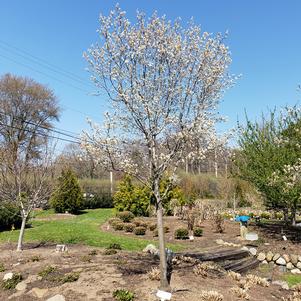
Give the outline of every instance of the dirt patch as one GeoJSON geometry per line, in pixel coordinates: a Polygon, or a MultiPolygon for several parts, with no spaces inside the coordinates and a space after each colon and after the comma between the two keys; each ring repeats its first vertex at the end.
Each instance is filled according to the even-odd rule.
{"type": "MultiPolygon", "coordinates": [[[[20,253],[15,252],[12,245],[0,245],[0,262],[4,263],[7,272],[0,273],[1,280],[5,273],[11,271],[21,273],[28,282],[26,290],[22,292],[0,290],[0,300],[27,301],[45,300],[56,294],[63,294],[67,301],[113,301],[112,294],[114,290],[124,288],[135,292],[136,300],[157,301],[154,295],[159,284],[158,281],[151,281],[146,274],[153,268],[158,266],[158,260],[147,254],[121,251],[114,255],[103,255],[103,249],[97,249],[96,255],[88,255],[96,253],[91,251],[96,249],[78,245],[70,245],[68,253],[55,253],[55,246],[44,246],[39,248],[27,249],[20,253]],[[74,282],[63,283],[37,278],[40,271],[49,266],[55,267],[57,272],[61,275],[76,272],[80,274],[79,279],[74,282]],[[37,287],[47,292],[40,299],[31,292],[37,287]]],[[[209,276],[205,278],[199,275],[195,275],[193,271],[193,265],[175,265],[172,276],[173,300],[178,301],[198,301],[201,290],[216,290],[223,294],[226,301],[237,300],[230,290],[236,283],[225,274],[209,276]]],[[[280,290],[278,286],[273,286],[266,288],[257,286],[248,291],[251,296],[250,300],[275,300],[275,295],[280,299],[288,293],[280,290]]]]}

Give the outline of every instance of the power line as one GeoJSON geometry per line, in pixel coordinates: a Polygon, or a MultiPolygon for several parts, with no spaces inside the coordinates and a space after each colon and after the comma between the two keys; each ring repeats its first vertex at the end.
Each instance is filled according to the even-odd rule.
{"type": "Polygon", "coordinates": [[[10,51],[12,51],[17,55],[26,59],[32,62],[50,70],[53,72],[60,74],[83,85],[88,85],[88,84],[92,86],[91,83],[73,73],[53,64],[54,63],[50,63],[44,59],[38,57],[28,52],[23,49],[19,48],[1,40],[0,41],[0,45],[1,43],[0,47],[6,51],[12,52],[10,51]]]}
{"type": "Polygon", "coordinates": [[[25,64],[15,60],[5,55],[1,54],[0,55],[0,56],[4,58],[22,66],[30,69],[45,76],[57,81],[66,85],[68,85],[83,92],[88,93],[90,92],[79,87],[75,86],[74,85],[61,80],[55,77],[38,70],[29,66],[25,64]]]}

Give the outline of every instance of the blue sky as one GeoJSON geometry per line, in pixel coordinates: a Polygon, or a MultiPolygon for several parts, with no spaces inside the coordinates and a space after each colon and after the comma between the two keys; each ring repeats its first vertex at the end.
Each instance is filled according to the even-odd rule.
{"type": "MultiPolygon", "coordinates": [[[[215,33],[229,31],[228,44],[232,53],[231,73],[243,75],[234,88],[227,92],[220,107],[220,112],[228,117],[229,121],[223,128],[230,128],[235,126],[237,119],[243,120],[245,110],[252,119],[270,108],[296,104],[299,100],[301,93],[297,91],[297,86],[301,81],[301,1],[295,0],[260,0],[245,1],[235,0],[151,0],[119,0],[121,8],[126,11],[130,20],[134,21],[137,8],[150,14],[155,10],[160,14],[165,14],[169,20],[180,16],[184,22],[193,16],[196,22],[206,31],[215,33]]],[[[97,41],[98,16],[100,12],[107,15],[117,2],[108,0],[25,0],[2,0],[0,4],[0,75],[8,72],[31,77],[53,89],[58,97],[63,109],[60,122],[56,127],[75,132],[88,128],[84,117],[89,116],[95,120],[102,120],[102,113],[106,107],[106,98],[89,95],[93,88],[89,81],[89,74],[85,71],[86,63],[81,54],[92,44],[97,41]],[[40,58],[51,64],[71,73],[67,77],[50,69],[50,65],[34,64],[32,56],[40,58]],[[83,80],[75,81],[69,77],[75,75],[83,80]],[[29,53],[30,57],[20,50],[29,53]]]]}

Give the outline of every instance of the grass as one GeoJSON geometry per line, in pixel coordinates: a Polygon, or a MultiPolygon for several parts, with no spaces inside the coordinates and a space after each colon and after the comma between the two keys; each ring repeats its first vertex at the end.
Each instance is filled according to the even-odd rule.
{"type": "MultiPolygon", "coordinates": [[[[105,248],[114,243],[121,245],[122,249],[136,251],[142,250],[149,243],[157,244],[157,242],[134,237],[129,237],[119,234],[114,234],[102,231],[100,227],[107,220],[113,216],[113,209],[95,209],[93,210],[88,210],[72,219],[56,220],[35,220],[34,217],[31,221],[31,228],[26,229],[24,239],[25,242],[42,242],[40,241],[68,244],[73,244],[78,243],[96,247],[101,247],[105,248]]],[[[13,231],[8,231],[0,232],[0,242],[17,241],[19,233],[18,229],[13,231]]],[[[43,211],[35,212],[35,217],[46,217],[54,214],[53,210],[47,210],[43,211]]],[[[175,251],[183,250],[183,246],[172,244],[167,246],[175,251]]]]}
{"type": "Polygon", "coordinates": [[[283,280],[287,282],[289,286],[290,287],[291,287],[300,283],[301,283],[301,275],[288,274],[284,274],[286,275],[283,275],[283,280]]]}

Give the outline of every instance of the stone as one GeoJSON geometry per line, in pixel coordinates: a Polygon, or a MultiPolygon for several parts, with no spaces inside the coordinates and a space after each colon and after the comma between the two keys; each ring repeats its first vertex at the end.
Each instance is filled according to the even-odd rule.
{"type": "Polygon", "coordinates": [[[223,245],[224,243],[225,242],[221,239],[217,239],[215,242],[219,245],[223,245]]]}
{"type": "Polygon", "coordinates": [[[289,288],[288,283],[284,281],[276,280],[277,281],[273,281],[272,284],[281,286],[281,288],[285,290],[289,290],[289,288]]]}
{"type": "Polygon", "coordinates": [[[297,266],[297,268],[301,269],[301,262],[298,262],[296,266],[297,266]]]}
{"type": "Polygon", "coordinates": [[[280,272],[283,273],[287,272],[287,270],[286,265],[281,265],[279,266],[278,267],[280,272]]]}
{"type": "Polygon", "coordinates": [[[274,254],[272,261],[273,259],[273,261],[277,261],[280,257],[281,255],[279,253],[275,253],[277,254],[274,254]]]}
{"type": "Polygon", "coordinates": [[[268,262],[272,261],[274,254],[270,251],[268,251],[266,255],[266,259],[268,262]]]}
{"type": "Polygon", "coordinates": [[[15,288],[16,288],[17,291],[22,291],[26,290],[27,286],[27,284],[23,281],[22,281],[18,283],[15,288]]]}
{"type": "Polygon", "coordinates": [[[292,264],[294,264],[296,266],[298,262],[298,256],[293,254],[294,255],[290,255],[290,257],[292,264]]]}
{"type": "Polygon", "coordinates": [[[64,252],[68,251],[68,249],[66,245],[62,244],[58,244],[57,246],[56,244],[56,252],[64,252]]]}
{"type": "Polygon", "coordinates": [[[240,249],[244,251],[249,251],[249,248],[245,246],[244,246],[240,249]]]}
{"type": "Polygon", "coordinates": [[[249,241],[254,241],[258,240],[258,234],[253,232],[251,233],[246,233],[245,235],[245,239],[249,241]]]}
{"type": "Polygon", "coordinates": [[[268,261],[267,260],[263,260],[262,263],[263,264],[268,264],[268,261]]]}
{"type": "Polygon", "coordinates": [[[11,272],[7,273],[6,273],[3,278],[4,281],[12,279],[14,274],[11,272]]]}
{"type": "Polygon", "coordinates": [[[152,244],[148,244],[143,250],[143,252],[148,253],[153,255],[157,255],[159,254],[159,250],[152,244]]]}
{"type": "Polygon", "coordinates": [[[255,248],[250,248],[249,251],[251,255],[256,256],[257,252],[257,249],[255,248]]]}
{"type": "Polygon", "coordinates": [[[286,265],[287,269],[290,270],[294,269],[294,265],[290,262],[289,261],[286,265]]]}
{"type": "Polygon", "coordinates": [[[290,262],[290,256],[286,254],[285,254],[281,257],[283,257],[286,262],[286,263],[290,262]]]}
{"type": "Polygon", "coordinates": [[[257,257],[257,259],[261,261],[265,260],[266,257],[265,253],[261,252],[260,252],[257,257]]]}
{"type": "Polygon", "coordinates": [[[28,278],[23,281],[27,284],[34,282],[38,280],[38,275],[30,275],[27,277],[28,278]]]}
{"type": "Polygon", "coordinates": [[[280,265],[286,266],[286,261],[283,257],[279,257],[276,261],[277,264],[280,265]]]}
{"type": "Polygon", "coordinates": [[[65,301],[65,297],[62,295],[57,294],[57,295],[54,296],[46,300],[47,301],[65,301]]]}
{"type": "Polygon", "coordinates": [[[301,270],[297,268],[293,268],[295,269],[291,269],[291,273],[294,274],[301,274],[301,270]]]}
{"type": "Polygon", "coordinates": [[[36,297],[40,299],[44,297],[48,292],[48,289],[42,289],[35,287],[31,289],[28,293],[29,294],[31,294],[36,297]]]}
{"type": "Polygon", "coordinates": [[[301,256],[299,254],[298,258],[298,262],[299,260],[301,263],[301,256]]]}

